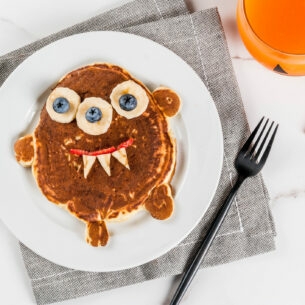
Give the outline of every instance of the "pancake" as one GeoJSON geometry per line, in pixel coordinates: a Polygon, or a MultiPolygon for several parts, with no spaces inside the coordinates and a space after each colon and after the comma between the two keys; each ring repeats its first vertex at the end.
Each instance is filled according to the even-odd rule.
{"type": "Polygon", "coordinates": [[[49,201],[64,207],[72,214],[86,223],[86,241],[93,246],[105,246],[109,238],[106,222],[115,220],[119,221],[144,207],[154,218],[162,220],[169,218],[173,212],[174,202],[170,183],[176,166],[176,144],[169,127],[169,118],[179,112],[180,98],[173,90],[161,87],[152,92],[143,84],[124,69],[115,65],[103,63],[85,66],[71,72],[62,78],[53,89],[41,112],[39,122],[33,134],[19,139],[15,144],[15,153],[17,161],[24,166],[32,166],[32,172],[39,188],[49,201]]]}

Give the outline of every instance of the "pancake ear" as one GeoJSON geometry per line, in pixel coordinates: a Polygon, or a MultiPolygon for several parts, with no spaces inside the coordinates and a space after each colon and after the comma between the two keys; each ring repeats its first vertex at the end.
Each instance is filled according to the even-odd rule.
{"type": "Polygon", "coordinates": [[[162,87],[160,87],[153,91],[153,95],[159,107],[163,112],[166,116],[171,117],[175,116],[179,111],[181,103],[180,97],[179,97],[177,93],[172,90],[168,88],[162,87]]]}

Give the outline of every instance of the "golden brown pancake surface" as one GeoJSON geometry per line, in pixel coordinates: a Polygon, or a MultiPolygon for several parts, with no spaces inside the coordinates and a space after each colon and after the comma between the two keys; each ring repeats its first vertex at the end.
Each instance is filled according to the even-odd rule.
{"type": "MultiPolygon", "coordinates": [[[[120,218],[142,207],[146,208],[153,217],[160,219],[168,218],[171,214],[173,209],[173,200],[171,192],[170,181],[174,172],[176,151],[175,142],[169,131],[167,116],[172,116],[179,110],[180,100],[174,91],[164,88],[164,92],[156,89],[156,96],[152,93],[140,82],[134,78],[123,68],[109,64],[95,64],[80,68],[68,74],[59,81],[55,88],[67,88],[74,91],[80,98],[79,109],[81,104],[93,98],[101,99],[108,104],[113,106],[111,110],[112,116],[107,131],[97,135],[91,134],[81,129],[78,116],[69,123],[58,122],[53,120],[45,105],[41,112],[40,120],[33,134],[34,154],[32,168],[35,179],[42,192],[51,202],[64,205],[74,215],[87,223],[87,242],[94,246],[106,245],[109,237],[106,225],[106,221],[120,218]],[[136,86],[148,102],[144,112],[132,119],[118,113],[113,105],[112,92],[124,82],[136,86]],[[71,151],[79,151],[91,154],[87,162],[92,162],[92,166],[85,177],[84,159],[87,155],[71,153],[71,151]],[[105,158],[110,162],[108,173],[103,167],[98,157],[105,158]],[[101,155],[97,152],[113,148],[117,151],[101,155]],[[115,158],[121,153],[126,164],[124,165],[115,158]],[[119,150],[121,143],[130,143],[127,147],[119,150]],[[175,105],[166,105],[166,100],[175,105]]],[[[121,94],[130,94],[127,89],[121,94]]],[[[15,145],[20,147],[21,139],[15,145]]],[[[142,101],[138,101],[137,108],[142,101]]]]}

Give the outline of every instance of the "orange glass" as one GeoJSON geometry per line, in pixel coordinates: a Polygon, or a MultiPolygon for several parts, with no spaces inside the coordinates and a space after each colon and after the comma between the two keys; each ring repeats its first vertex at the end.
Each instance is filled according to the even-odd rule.
{"type": "Polygon", "coordinates": [[[252,56],[265,66],[276,72],[287,75],[305,75],[305,0],[238,0],[237,13],[237,24],[242,40],[252,56]]]}

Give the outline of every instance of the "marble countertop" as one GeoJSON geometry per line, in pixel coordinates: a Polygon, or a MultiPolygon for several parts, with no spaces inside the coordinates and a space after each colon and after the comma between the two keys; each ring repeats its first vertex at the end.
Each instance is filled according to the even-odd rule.
{"type": "MultiPolygon", "coordinates": [[[[251,130],[264,114],[280,124],[279,132],[269,159],[263,170],[263,175],[271,197],[271,208],[277,229],[276,251],[220,266],[200,270],[197,275],[181,304],[190,305],[202,304],[217,305],[243,305],[247,299],[247,305],[267,304],[272,305],[305,304],[304,280],[305,268],[305,242],[304,238],[305,226],[303,219],[305,212],[305,77],[291,77],[283,76],[267,70],[255,61],[243,46],[236,28],[235,15],[236,0],[188,0],[187,3],[193,11],[218,6],[226,34],[230,52],[251,130]]],[[[91,1],[59,0],[46,1],[30,0],[26,1],[12,0],[0,0],[0,56],[8,52],[71,25],[126,2],[127,0],[91,1]]],[[[0,238],[1,242],[0,261],[0,280],[1,286],[0,303],[7,305],[21,304],[26,305],[35,304],[33,295],[20,252],[18,242],[0,219],[0,238]]],[[[143,304],[148,305],[163,304],[178,277],[168,277],[126,287],[59,303],[64,305],[101,304],[143,304]]]]}

